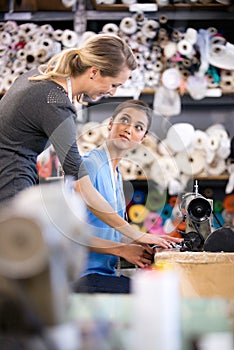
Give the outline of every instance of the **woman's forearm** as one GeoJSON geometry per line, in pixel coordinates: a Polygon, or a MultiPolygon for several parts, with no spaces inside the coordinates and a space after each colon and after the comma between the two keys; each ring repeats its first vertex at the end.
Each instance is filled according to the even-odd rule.
{"type": "Polygon", "coordinates": [[[91,182],[88,176],[83,177],[75,183],[75,188],[76,192],[80,195],[87,206],[92,213],[108,225],[114,228],[134,241],[138,241],[144,234],[144,233],[136,230],[125,220],[118,215],[111,206],[104,198],[94,187],[91,182]]]}
{"type": "Polygon", "coordinates": [[[171,248],[170,241],[176,241],[180,239],[170,237],[166,237],[166,235],[162,238],[158,235],[144,233],[139,230],[137,230],[125,220],[118,215],[110,205],[99,192],[95,189],[90,180],[88,176],[84,176],[79,180],[75,182],[75,190],[81,197],[91,212],[101,220],[121,233],[129,238],[134,242],[150,244],[157,244],[164,248],[171,248]]]}

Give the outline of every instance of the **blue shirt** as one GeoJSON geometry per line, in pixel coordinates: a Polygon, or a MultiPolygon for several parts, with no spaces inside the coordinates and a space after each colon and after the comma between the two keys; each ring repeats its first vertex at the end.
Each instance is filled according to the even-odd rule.
{"type": "MultiPolygon", "coordinates": [[[[126,207],[123,192],[123,188],[122,177],[117,168],[117,178],[115,182],[116,192],[116,202],[115,198],[110,167],[107,155],[105,151],[98,149],[93,149],[85,154],[83,158],[85,166],[90,177],[91,181],[94,186],[121,217],[124,217],[126,207]]],[[[116,269],[117,257],[110,255],[93,252],[88,253],[87,266],[82,275],[97,273],[105,275],[116,275],[116,269]]],[[[123,235],[106,224],[88,210],[88,221],[91,226],[92,231],[95,236],[111,241],[120,242],[123,235]]]]}

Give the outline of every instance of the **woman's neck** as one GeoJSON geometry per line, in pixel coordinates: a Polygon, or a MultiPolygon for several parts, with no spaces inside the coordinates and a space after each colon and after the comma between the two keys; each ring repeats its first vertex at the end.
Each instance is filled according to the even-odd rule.
{"type": "Polygon", "coordinates": [[[101,149],[106,150],[107,147],[108,155],[108,156],[111,162],[112,166],[112,167],[114,171],[115,172],[118,165],[125,152],[122,151],[122,152],[114,146],[114,144],[109,140],[108,142],[108,139],[106,143],[105,141],[105,148],[104,145],[100,147],[101,149]]]}

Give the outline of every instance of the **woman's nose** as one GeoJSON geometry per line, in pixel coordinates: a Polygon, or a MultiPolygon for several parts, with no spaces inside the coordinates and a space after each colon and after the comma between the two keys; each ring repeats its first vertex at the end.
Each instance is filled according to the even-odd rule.
{"type": "Polygon", "coordinates": [[[109,96],[114,96],[115,92],[116,94],[117,87],[111,87],[107,92],[107,94],[111,95],[109,96]]]}

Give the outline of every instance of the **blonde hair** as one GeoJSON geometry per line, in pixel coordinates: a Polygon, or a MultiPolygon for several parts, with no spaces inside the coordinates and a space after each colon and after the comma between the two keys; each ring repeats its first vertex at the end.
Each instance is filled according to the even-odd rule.
{"type": "Polygon", "coordinates": [[[97,34],[88,39],[80,48],[68,49],[62,51],[50,59],[47,64],[41,65],[38,68],[40,74],[29,78],[31,80],[47,80],[53,78],[65,78],[69,76],[76,77],[83,74],[87,69],[93,66],[99,69],[102,76],[116,77],[124,67],[126,67],[131,70],[137,69],[136,59],[131,49],[124,40],[117,36],[110,34],[97,34]]]}

